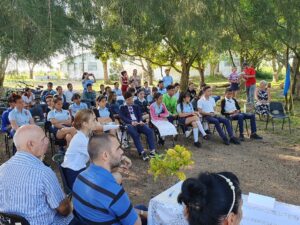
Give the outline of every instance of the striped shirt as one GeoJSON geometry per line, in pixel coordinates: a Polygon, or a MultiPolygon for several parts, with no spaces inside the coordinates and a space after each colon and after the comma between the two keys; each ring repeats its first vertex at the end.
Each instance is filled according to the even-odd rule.
{"type": "Polygon", "coordinates": [[[89,224],[96,223],[110,225],[124,224],[125,225],[134,225],[138,218],[137,214],[133,208],[129,199],[122,186],[118,184],[110,172],[101,167],[94,164],[92,164],[77,177],[73,187],[73,201],[74,209],[80,218],[89,224]]]}
{"type": "Polygon", "coordinates": [[[29,153],[22,151],[18,151],[12,158],[0,166],[0,211],[19,215],[27,219],[31,225],[60,225],[69,224],[72,219],[72,215],[65,217],[59,215],[56,209],[64,198],[64,194],[60,186],[57,178],[54,172],[49,167],[45,166],[41,160],[29,153]]]}

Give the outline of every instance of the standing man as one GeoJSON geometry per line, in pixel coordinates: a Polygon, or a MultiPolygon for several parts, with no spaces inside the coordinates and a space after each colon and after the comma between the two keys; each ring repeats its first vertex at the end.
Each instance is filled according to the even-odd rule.
{"type": "Polygon", "coordinates": [[[247,99],[247,103],[251,103],[254,104],[254,100],[256,85],[256,72],[252,65],[249,67],[247,63],[244,63],[243,66],[243,78],[245,79],[246,83],[245,82],[246,87],[247,99]]]}
{"type": "Polygon", "coordinates": [[[162,80],[163,80],[164,86],[166,88],[170,85],[174,84],[173,83],[173,78],[170,74],[170,69],[169,68],[165,69],[165,71],[166,76],[164,76],[162,80]]]}
{"type": "Polygon", "coordinates": [[[14,143],[17,149],[17,153],[5,163],[0,166],[0,212],[10,213],[22,216],[28,221],[30,225],[53,224],[68,225],[74,216],[70,215],[72,209],[69,197],[65,197],[58,180],[55,174],[50,167],[45,166],[41,159],[43,158],[48,149],[49,141],[42,128],[35,125],[24,125],[17,130],[14,137],[14,143]]]}
{"type": "Polygon", "coordinates": [[[68,83],[67,86],[68,90],[64,92],[64,94],[66,98],[66,102],[70,104],[72,104],[72,98],[75,93],[75,91],[73,91],[73,85],[70,83],[68,83]]]}
{"type": "Polygon", "coordinates": [[[121,185],[116,180],[112,173],[119,167],[123,167],[123,151],[117,138],[111,134],[102,134],[90,138],[88,145],[88,151],[91,163],[89,167],[78,175],[73,186],[73,204],[79,221],[78,224],[108,224],[141,225],[141,220],[140,216],[146,218],[147,212],[142,210],[135,210],[133,207],[127,194],[121,185]]]}

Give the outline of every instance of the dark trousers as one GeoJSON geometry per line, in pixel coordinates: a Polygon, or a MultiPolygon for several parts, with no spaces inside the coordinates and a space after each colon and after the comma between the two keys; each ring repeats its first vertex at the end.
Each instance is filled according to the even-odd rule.
{"type": "Polygon", "coordinates": [[[227,138],[220,124],[224,124],[226,128],[228,134],[231,139],[233,136],[233,132],[231,124],[229,120],[223,117],[213,116],[215,117],[209,116],[204,116],[205,120],[210,124],[214,124],[219,135],[222,139],[226,139],[227,138]]]}
{"type": "Polygon", "coordinates": [[[146,125],[139,125],[135,126],[130,125],[129,124],[127,129],[129,134],[133,139],[133,140],[138,152],[141,153],[144,151],[141,141],[140,133],[141,135],[141,133],[145,135],[147,137],[147,141],[150,149],[151,150],[155,149],[155,145],[154,138],[153,130],[151,129],[146,125]]]}
{"type": "Polygon", "coordinates": [[[249,119],[250,121],[251,130],[251,134],[256,133],[257,129],[256,127],[256,123],[255,114],[240,113],[240,114],[233,116],[231,116],[232,121],[233,120],[237,120],[239,125],[239,130],[240,134],[243,134],[244,130],[244,119],[249,119]]]}
{"type": "Polygon", "coordinates": [[[73,189],[73,185],[77,177],[81,172],[85,170],[85,168],[78,171],[75,171],[71,169],[62,167],[64,175],[65,175],[66,181],[68,186],[71,190],[73,189]]]}

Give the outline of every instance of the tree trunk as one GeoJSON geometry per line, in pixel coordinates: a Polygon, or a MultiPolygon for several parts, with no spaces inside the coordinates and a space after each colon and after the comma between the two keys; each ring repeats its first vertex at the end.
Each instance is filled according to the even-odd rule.
{"type": "Polygon", "coordinates": [[[30,68],[29,73],[30,71],[30,79],[33,79],[33,68],[30,68]]]}
{"type": "Polygon", "coordinates": [[[186,91],[188,87],[189,77],[190,66],[188,64],[186,59],[184,58],[182,58],[181,61],[181,68],[182,68],[180,84],[181,91],[186,91]]]}
{"type": "Polygon", "coordinates": [[[272,63],[273,75],[273,82],[278,82],[278,70],[277,69],[275,57],[272,59],[272,63]]]}
{"type": "Polygon", "coordinates": [[[107,84],[109,79],[108,76],[108,60],[102,60],[104,75],[104,83],[107,84]]]}
{"type": "Polygon", "coordinates": [[[151,66],[151,63],[150,62],[146,60],[147,66],[147,76],[148,74],[149,83],[152,87],[153,84],[153,70],[151,66]]]}
{"type": "Polygon", "coordinates": [[[294,95],[296,90],[297,76],[298,72],[299,74],[300,61],[300,57],[298,58],[295,57],[293,61],[293,65],[294,63],[293,67],[294,71],[292,78],[292,87],[291,92],[292,90],[292,95],[294,95]]]}
{"type": "Polygon", "coordinates": [[[232,64],[233,67],[236,67],[233,57],[231,50],[229,48],[228,52],[229,50],[229,53],[232,64]]]}
{"type": "Polygon", "coordinates": [[[203,85],[205,82],[205,77],[204,75],[205,67],[204,63],[199,60],[197,62],[197,69],[199,73],[200,77],[200,85],[203,85]]]}
{"type": "Polygon", "coordinates": [[[9,60],[8,56],[5,56],[1,55],[0,62],[0,86],[2,89],[5,77],[6,69],[8,64],[8,60],[9,60]]]}

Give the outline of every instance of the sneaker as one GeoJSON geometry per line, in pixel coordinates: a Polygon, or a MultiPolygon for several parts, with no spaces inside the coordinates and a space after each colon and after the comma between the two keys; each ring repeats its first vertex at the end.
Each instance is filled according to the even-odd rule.
{"type": "Polygon", "coordinates": [[[240,134],[239,139],[241,141],[245,141],[245,138],[243,134],[240,134]]]}
{"type": "Polygon", "coordinates": [[[198,142],[194,142],[194,146],[198,148],[201,148],[201,144],[198,140],[198,142]]]}
{"type": "Polygon", "coordinates": [[[250,139],[260,140],[263,139],[263,138],[255,133],[254,133],[250,135],[250,139]]]}
{"type": "Polygon", "coordinates": [[[225,145],[230,145],[230,143],[228,139],[226,137],[225,139],[224,137],[223,142],[225,145]]]}
{"type": "Polygon", "coordinates": [[[192,129],[190,130],[185,131],[185,134],[186,138],[190,137],[193,131],[192,129]]]}
{"type": "Polygon", "coordinates": [[[143,160],[144,161],[150,160],[149,159],[148,155],[144,152],[140,154],[142,155],[141,156],[143,160]]]}
{"type": "Polygon", "coordinates": [[[231,139],[230,137],[230,142],[234,144],[239,145],[240,143],[238,139],[236,137],[232,137],[231,139]]]}
{"type": "Polygon", "coordinates": [[[149,154],[150,158],[154,158],[156,154],[157,154],[155,150],[152,150],[152,152],[151,150],[149,154]]]}

